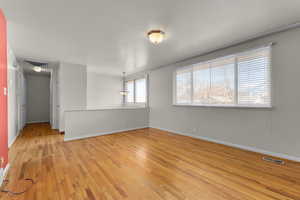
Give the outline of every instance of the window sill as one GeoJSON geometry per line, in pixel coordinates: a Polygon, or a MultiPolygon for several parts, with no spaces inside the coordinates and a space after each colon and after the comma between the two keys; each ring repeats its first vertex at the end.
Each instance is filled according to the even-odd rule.
{"type": "Polygon", "coordinates": [[[145,103],[125,103],[124,106],[127,107],[147,107],[147,104],[145,103]]]}
{"type": "Polygon", "coordinates": [[[211,104],[171,104],[174,106],[191,107],[197,107],[214,108],[236,108],[253,109],[265,109],[269,110],[273,108],[273,106],[259,106],[255,105],[257,106],[241,105],[227,105],[211,104]]]}

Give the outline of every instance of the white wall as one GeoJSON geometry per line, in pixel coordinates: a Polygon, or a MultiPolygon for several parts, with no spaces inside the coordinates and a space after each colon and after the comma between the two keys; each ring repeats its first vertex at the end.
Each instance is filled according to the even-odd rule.
{"type": "Polygon", "coordinates": [[[87,108],[90,109],[95,109],[100,108],[106,106],[110,106],[121,105],[122,101],[122,96],[120,95],[120,91],[122,88],[122,78],[117,76],[104,75],[90,71],[87,71],[87,108]]]}
{"type": "Polygon", "coordinates": [[[18,87],[17,98],[18,100],[18,128],[20,132],[26,124],[26,88],[26,79],[24,74],[23,71],[19,71],[18,76],[18,80],[17,78],[18,84],[17,83],[18,87]]]}
{"type": "Polygon", "coordinates": [[[18,66],[14,55],[12,51],[9,46],[8,51],[8,146],[11,146],[12,144],[15,140],[19,133],[18,126],[18,104],[17,99],[18,79],[18,74],[19,66],[18,66]]]}
{"type": "Polygon", "coordinates": [[[66,111],[65,114],[65,140],[70,140],[83,138],[101,135],[130,130],[148,127],[148,108],[128,108],[122,107],[124,108],[105,109],[99,110],[66,111]]]}
{"type": "Polygon", "coordinates": [[[58,88],[59,84],[58,77],[59,63],[49,63],[48,65],[51,70],[50,90],[50,118],[51,128],[54,129],[59,129],[59,105],[58,88]]]}
{"type": "Polygon", "coordinates": [[[8,146],[10,147],[13,143],[25,125],[26,121],[26,82],[23,71],[12,50],[9,46],[8,48],[8,146]]]}
{"type": "Polygon", "coordinates": [[[66,63],[60,63],[58,74],[58,80],[59,90],[58,94],[59,98],[59,111],[60,115],[59,128],[60,131],[64,131],[64,112],[67,110],[79,110],[86,109],[86,103],[87,75],[87,71],[86,66],[74,64],[66,63]]]}
{"type": "Polygon", "coordinates": [[[26,74],[27,87],[26,90],[26,115],[27,123],[42,122],[49,122],[50,120],[50,75],[30,74],[26,74]]]}
{"type": "Polygon", "coordinates": [[[299,89],[300,81],[299,77],[300,71],[300,28],[280,33],[223,50],[182,63],[175,65],[166,66],[150,72],[150,85],[149,89],[150,95],[150,110],[149,123],[150,127],[160,128],[191,135],[205,137],[216,140],[269,151],[272,152],[285,154],[300,158],[300,147],[299,143],[300,139],[299,129],[300,123],[300,94],[299,89]],[[271,109],[260,109],[197,107],[172,106],[172,78],[173,72],[176,66],[194,63],[198,61],[203,61],[245,50],[266,44],[271,42],[278,42],[273,46],[272,57],[273,100],[275,106],[271,109]]]}

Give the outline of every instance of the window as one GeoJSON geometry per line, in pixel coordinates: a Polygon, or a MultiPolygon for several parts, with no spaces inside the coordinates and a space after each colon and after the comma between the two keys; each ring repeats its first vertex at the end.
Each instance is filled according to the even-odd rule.
{"type": "Polygon", "coordinates": [[[128,93],[126,97],[126,103],[146,103],[147,96],[146,79],[147,78],[140,78],[142,79],[138,79],[127,81],[126,84],[126,88],[128,92],[128,93]]]}
{"type": "Polygon", "coordinates": [[[238,54],[224,57],[209,61],[195,64],[191,66],[180,68],[175,72],[174,103],[178,105],[228,106],[245,107],[271,107],[271,96],[270,61],[271,47],[265,47],[238,54]]]}
{"type": "Polygon", "coordinates": [[[126,97],[126,102],[130,103],[134,103],[134,81],[127,81],[126,84],[126,88],[128,92],[127,96],[126,97]]]}
{"type": "Polygon", "coordinates": [[[264,50],[259,51],[255,51],[247,54],[242,55],[237,58],[238,76],[238,104],[243,105],[270,105],[271,99],[270,90],[271,86],[270,73],[270,51],[264,50]]]}
{"type": "Polygon", "coordinates": [[[142,79],[135,80],[135,102],[138,103],[145,103],[146,101],[146,79],[144,78],[142,79]]]}
{"type": "Polygon", "coordinates": [[[180,103],[186,104],[187,103],[191,103],[191,79],[192,71],[190,70],[183,70],[178,72],[176,77],[177,85],[176,83],[177,95],[177,102],[180,103]]]}

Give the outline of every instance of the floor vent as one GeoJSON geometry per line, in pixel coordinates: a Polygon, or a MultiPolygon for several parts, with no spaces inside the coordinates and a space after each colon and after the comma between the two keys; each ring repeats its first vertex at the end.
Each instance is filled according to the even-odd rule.
{"type": "Polygon", "coordinates": [[[265,161],[274,163],[279,165],[283,165],[286,163],[282,160],[274,159],[270,157],[263,157],[262,159],[265,161]]]}

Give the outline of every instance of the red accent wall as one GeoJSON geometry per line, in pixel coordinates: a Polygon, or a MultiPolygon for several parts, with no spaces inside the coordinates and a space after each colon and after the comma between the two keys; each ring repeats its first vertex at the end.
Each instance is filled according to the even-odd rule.
{"type": "Polygon", "coordinates": [[[7,103],[7,95],[4,94],[4,89],[7,88],[7,35],[6,24],[6,20],[3,13],[1,9],[0,10],[0,157],[3,157],[5,161],[3,166],[1,167],[6,167],[8,160],[8,133],[7,128],[8,124],[7,103]]]}

